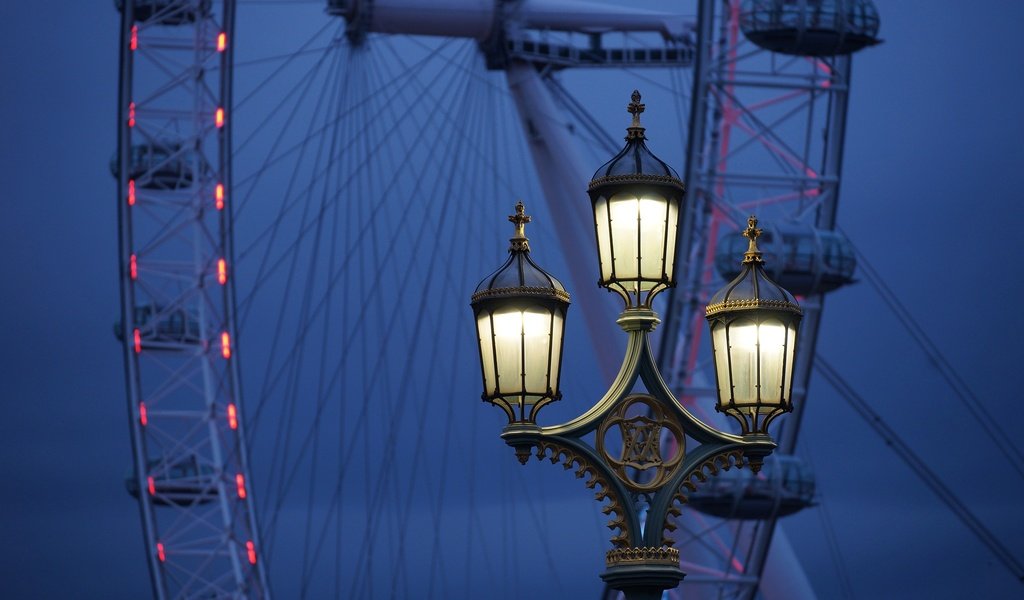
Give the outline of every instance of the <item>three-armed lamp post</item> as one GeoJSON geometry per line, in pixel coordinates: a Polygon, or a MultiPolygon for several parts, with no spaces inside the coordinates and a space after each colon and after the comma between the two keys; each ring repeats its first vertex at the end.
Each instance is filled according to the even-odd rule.
{"type": "Polygon", "coordinates": [[[598,170],[588,188],[593,207],[600,272],[599,284],[622,297],[625,307],[617,322],[629,337],[622,367],[606,394],[581,416],[561,425],[542,427],[536,424],[537,413],[545,404],[560,399],[559,381],[565,318],[570,298],[563,285],[533,262],[524,226],[530,221],[521,202],[509,219],[516,226],[505,264],[479,284],[471,300],[477,324],[484,389],[482,399],[503,408],[510,422],[501,435],[525,465],[531,454],[574,469],[606,504],[602,510],[613,517],[608,526],[615,531],[602,579],[632,600],[659,598],[663,590],[675,587],[684,577],[670,532],[688,494],[710,474],[745,463],[756,472],[775,446],[766,429],[775,416],[791,410],[791,375],[801,310],[791,294],[767,278],[756,241],[761,232],[752,216],[744,233],[751,241],[739,276],[713,296],[707,307],[718,391],[717,409],[740,422],[741,435],[723,432],[699,420],[682,406],[660,376],[647,337],[660,321],[651,304],[657,293],[675,285],[674,261],[684,188],[676,173],[647,149],[639,116],[645,109],[636,90],[627,109],[634,116],[622,151],[598,170]],[[595,431],[594,445],[583,439],[595,431]]]}

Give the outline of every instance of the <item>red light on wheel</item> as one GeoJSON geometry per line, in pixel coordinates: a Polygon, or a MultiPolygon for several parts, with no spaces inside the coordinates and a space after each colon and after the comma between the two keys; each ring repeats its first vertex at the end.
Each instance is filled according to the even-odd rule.
{"type": "Polygon", "coordinates": [[[225,116],[223,108],[217,108],[215,115],[215,125],[219,128],[223,127],[224,123],[225,116]]]}
{"type": "Polygon", "coordinates": [[[222,332],[221,337],[222,355],[224,359],[230,359],[231,355],[230,337],[228,332],[222,332]]]}
{"type": "Polygon", "coordinates": [[[220,32],[217,38],[217,52],[224,52],[226,48],[226,32],[220,32]]]}
{"type": "Polygon", "coordinates": [[[136,106],[134,102],[130,102],[129,106],[128,121],[128,127],[134,127],[136,121],[135,117],[136,111],[136,106]]]}
{"type": "Polygon", "coordinates": [[[224,184],[217,184],[215,189],[215,193],[216,209],[221,211],[224,207],[224,197],[225,199],[224,184]]]}
{"type": "Polygon", "coordinates": [[[138,44],[138,25],[133,25],[131,32],[130,45],[130,49],[133,51],[137,50],[138,44]]]}
{"type": "Polygon", "coordinates": [[[155,481],[153,476],[147,477],[148,489],[149,493],[151,496],[155,495],[155,481]]]}
{"type": "Polygon", "coordinates": [[[130,278],[133,280],[137,279],[138,274],[137,259],[136,255],[132,254],[130,257],[130,268],[129,270],[130,274],[130,278]]]}
{"type": "Polygon", "coordinates": [[[160,541],[156,544],[157,552],[157,556],[160,562],[165,562],[166,558],[165,550],[163,545],[160,541]]]}
{"type": "Polygon", "coordinates": [[[248,559],[251,564],[255,565],[257,560],[255,548],[254,544],[251,540],[246,542],[247,553],[248,555],[248,559]]]}
{"type": "Polygon", "coordinates": [[[233,430],[236,430],[238,426],[237,413],[236,406],[232,403],[227,406],[227,415],[229,427],[233,430]]]}
{"type": "Polygon", "coordinates": [[[218,260],[217,270],[218,282],[222,285],[226,284],[227,278],[227,271],[226,262],[223,258],[218,260]]]}
{"type": "Polygon", "coordinates": [[[128,195],[127,200],[129,206],[133,206],[136,201],[136,197],[135,180],[131,178],[128,182],[128,195]]]}
{"type": "Polygon", "coordinates": [[[140,424],[145,427],[148,423],[147,409],[144,402],[139,402],[139,414],[140,424]]]}
{"type": "Polygon", "coordinates": [[[133,333],[134,349],[136,353],[140,353],[142,348],[141,335],[140,331],[137,327],[133,333]]]}
{"type": "Polygon", "coordinates": [[[237,494],[239,499],[245,499],[247,494],[246,495],[244,475],[240,473],[236,475],[236,482],[237,494]]]}

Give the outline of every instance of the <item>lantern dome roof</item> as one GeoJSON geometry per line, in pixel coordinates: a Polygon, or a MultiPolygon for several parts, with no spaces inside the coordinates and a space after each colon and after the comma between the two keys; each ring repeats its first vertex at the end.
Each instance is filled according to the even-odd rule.
{"type": "Polygon", "coordinates": [[[802,310],[792,294],[769,278],[765,272],[762,254],[755,242],[763,231],[756,227],[757,219],[751,215],[748,220],[748,226],[743,235],[749,239],[749,246],[744,255],[742,272],[715,294],[706,306],[706,316],[711,317],[718,314],[744,310],[763,309],[790,312],[802,315],[802,310]]]}
{"type": "Polygon", "coordinates": [[[523,202],[518,202],[516,206],[516,214],[508,217],[516,225],[516,234],[510,239],[509,256],[503,265],[480,282],[472,297],[472,305],[493,298],[528,298],[565,304],[569,304],[569,295],[562,283],[539,266],[531,259],[529,241],[525,234],[525,224],[531,221],[531,217],[525,214],[523,202]]]}
{"type": "Polygon", "coordinates": [[[590,189],[608,184],[631,183],[653,183],[683,188],[683,184],[675,170],[651,152],[646,146],[645,128],[640,125],[640,115],[645,109],[645,105],[640,102],[642,95],[635,89],[626,110],[632,115],[632,124],[627,129],[626,144],[620,152],[596,171],[589,185],[590,189]]]}

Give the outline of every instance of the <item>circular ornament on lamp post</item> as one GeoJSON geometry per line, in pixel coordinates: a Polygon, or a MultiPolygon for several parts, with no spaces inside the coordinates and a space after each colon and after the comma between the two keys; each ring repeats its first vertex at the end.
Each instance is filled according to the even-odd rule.
{"type": "Polygon", "coordinates": [[[476,320],[484,390],[481,398],[500,407],[506,412],[510,423],[535,423],[537,411],[546,403],[560,399],[559,382],[566,312],[569,304],[569,295],[562,284],[531,260],[529,241],[525,234],[525,225],[532,220],[525,212],[524,205],[519,201],[509,219],[515,226],[515,235],[510,239],[509,258],[501,267],[478,285],[471,301],[476,320]]]}
{"type": "Polygon", "coordinates": [[[646,109],[635,89],[627,109],[632,116],[632,124],[627,130],[626,145],[617,155],[597,170],[588,187],[592,204],[600,266],[599,285],[616,292],[622,296],[627,308],[638,307],[650,308],[652,299],[658,292],[675,285],[674,269],[678,225],[684,187],[676,172],[646,147],[645,128],[640,125],[640,114],[646,109]]]}
{"type": "Polygon", "coordinates": [[[709,323],[718,394],[716,409],[738,419],[744,435],[755,434],[767,435],[767,426],[778,415],[792,410],[791,396],[793,367],[802,310],[792,295],[766,275],[762,254],[757,246],[757,239],[763,231],[757,227],[757,219],[751,215],[743,235],[750,241],[744,256],[740,274],[714,295],[706,307],[706,316],[709,323]]]}

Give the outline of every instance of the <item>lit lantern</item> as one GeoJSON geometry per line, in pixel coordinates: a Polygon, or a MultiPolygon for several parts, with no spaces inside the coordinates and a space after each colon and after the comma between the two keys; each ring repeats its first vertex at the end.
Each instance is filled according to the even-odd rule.
{"type": "Polygon", "coordinates": [[[675,285],[674,264],[677,241],[677,231],[684,187],[674,170],[648,150],[645,144],[645,130],[640,124],[640,115],[644,110],[639,92],[634,90],[628,110],[632,115],[632,124],[627,130],[626,145],[620,152],[597,171],[590,183],[588,191],[592,201],[600,266],[600,285],[620,294],[628,307],[635,306],[649,307],[653,296],[662,290],[675,285]]]}
{"type": "Polygon", "coordinates": [[[731,415],[740,422],[743,434],[766,434],[769,423],[778,415],[792,410],[792,377],[798,330],[802,310],[792,295],[765,275],[763,259],[756,241],[762,230],[757,228],[757,219],[751,216],[743,235],[749,239],[748,249],[744,254],[741,273],[713,296],[706,308],[706,315],[709,322],[718,391],[716,410],[731,415]]]}
{"type": "Polygon", "coordinates": [[[494,273],[486,278],[478,285],[471,302],[476,318],[484,388],[482,399],[503,408],[511,422],[534,423],[539,408],[550,401],[560,399],[559,382],[565,316],[569,303],[569,295],[561,284],[532,261],[524,226],[532,219],[525,214],[523,203],[516,204],[516,214],[509,217],[516,227],[510,246],[508,260],[494,273]]]}

